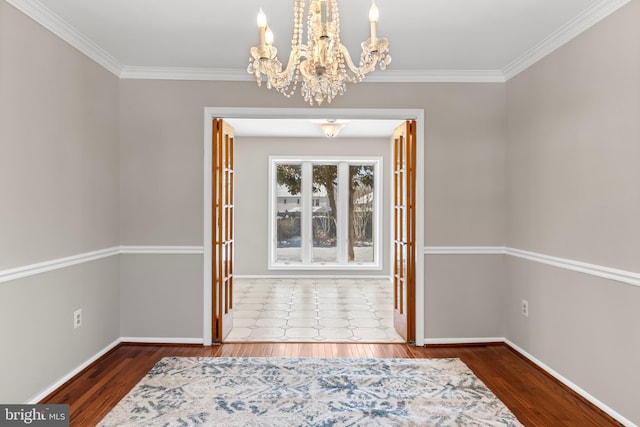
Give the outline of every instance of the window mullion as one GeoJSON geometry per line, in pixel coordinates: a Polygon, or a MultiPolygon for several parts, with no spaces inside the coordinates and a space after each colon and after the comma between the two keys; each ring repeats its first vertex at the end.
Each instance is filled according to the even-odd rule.
{"type": "Polygon", "coordinates": [[[339,264],[348,264],[348,246],[349,232],[348,228],[349,224],[348,217],[349,205],[348,207],[349,193],[349,164],[346,162],[340,162],[338,165],[338,176],[337,219],[337,250],[338,258],[337,260],[339,264]]]}
{"type": "Polygon", "coordinates": [[[302,163],[301,202],[301,251],[303,265],[309,265],[312,261],[312,215],[313,209],[312,204],[313,196],[312,173],[312,164],[309,162],[302,163]]]}

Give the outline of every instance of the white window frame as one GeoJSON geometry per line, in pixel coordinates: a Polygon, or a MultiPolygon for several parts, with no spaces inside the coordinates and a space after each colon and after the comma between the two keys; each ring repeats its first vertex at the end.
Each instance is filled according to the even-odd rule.
{"type": "Polygon", "coordinates": [[[291,157],[287,156],[269,156],[269,228],[268,270],[383,270],[381,252],[383,244],[382,219],[383,188],[384,184],[383,165],[383,157],[359,156],[334,156],[330,157],[302,156],[291,157]],[[373,262],[348,263],[348,254],[346,249],[348,244],[348,207],[344,200],[348,200],[349,184],[347,179],[338,180],[337,198],[338,226],[336,231],[337,239],[343,243],[337,245],[337,260],[333,262],[313,262],[312,216],[304,212],[312,212],[312,191],[303,191],[301,195],[294,197],[300,197],[303,214],[301,218],[301,263],[295,263],[277,261],[277,221],[276,217],[277,205],[277,191],[276,168],[278,164],[302,164],[302,171],[303,187],[312,180],[312,164],[338,164],[338,175],[348,176],[348,165],[366,164],[374,166],[374,208],[373,228],[372,232],[374,245],[373,262]]]}

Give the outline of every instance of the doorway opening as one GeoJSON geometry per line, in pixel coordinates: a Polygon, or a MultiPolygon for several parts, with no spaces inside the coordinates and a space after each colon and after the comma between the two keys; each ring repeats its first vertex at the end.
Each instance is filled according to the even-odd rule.
{"type": "MultiPolygon", "coordinates": [[[[335,117],[341,120],[415,120],[415,182],[422,182],[424,174],[423,110],[373,109],[264,109],[246,108],[212,108],[205,108],[204,169],[204,238],[205,246],[203,291],[204,297],[204,312],[203,333],[205,345],[209,345],[215,340],[211,321],[217,308],[212,301],[230,296],[216,295],[210,284],[213,276],[212,264],[215,248],[211,238],[213,231],[212,223],[215,207],[212,203],[213,179],[211,174],[214,156],[211,144],[214,129],[211,121],[214,117],[230,119],[254,119],[268,120],[295,119],[320,119],[328,117],[335,117]]],[[[415,345],[422,345],[424,333],[424,310],[423,235],[424,197],[421,191],[415,191],[416,199],[413,207],[415,214],[415,244],[411,261],[415,275],[415,298],[408,302],[415,311],[410,327],[415,333],[415,345]]],[[[391,229],[390,218],[383,226],[391,229]]],[[[392,252],[393,247],[382,249],[392,252]]],[[[304,280],[304,276],[295,275],[304,280]]],[[[391,164],[386,173],[391,169],[391,164]]]]}
{"type": "Polygon", "coordinates": [[[392,303],[393,291],[389,278],[329,278],[300,276],[295,278],[262,278],[240,277],[234,280],[234,297],[236,301],[233,311],[233,328],[225,338],[224,342],[309,342],[326,343],[330,342],[365,343],[405,343],[404,338],[394,329],[392,303]]]}

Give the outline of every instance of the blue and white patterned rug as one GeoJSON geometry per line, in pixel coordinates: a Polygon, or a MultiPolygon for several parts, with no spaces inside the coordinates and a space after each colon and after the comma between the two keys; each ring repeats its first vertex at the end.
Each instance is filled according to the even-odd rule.
{"type": "Polygon", "coordinates": [[[172,357],[162,359],[151,370],[100,423],[98,427],[153,426],[253,426],[259,427],[303,426],[521,426],[518,420],[490,390],[458,359],[316,358],[189,358],[172,357]]]}

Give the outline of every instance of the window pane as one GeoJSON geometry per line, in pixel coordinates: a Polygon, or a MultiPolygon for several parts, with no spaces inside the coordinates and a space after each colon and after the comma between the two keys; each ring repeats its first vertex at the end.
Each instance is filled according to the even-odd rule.
{"type": "Polygon", "coordinates": [[[337,177],[338,170],[337,165],[324,165],[314,164],[312,171],[312,183],[313,187],[312,198],[312,225],[313,247],[312,257],[314,262],[335,262],[337,259],[336,236],[337,229],[336,218],[337,214],[336,205],[337,177]]]}
{"type": "Polygon", "coordinates": [[[349,254],[349,261],[357,263],[368,262],[374,262],[374,240],[373,236],[374,212],[374,169],[373,165],[353,165],[349,166],[351,183],[350,190],[351,193],[349,210],[350,230],[350,240],[352,243],[352,247],[348,248],[349,254]]]}
{"type": "Polygon", "coordinates": [[[276,262],[293,263],[301,263],[301,207],[300,203],[301,169],[301,165],[280,164],[276,166],[277,181],[276,198],[277,237],[276,262]]]}
{"type": "Polygon", "coordinates": [[[379,197],[377,185],[378,161],[348,159],[288,160],[281,159],[272,162],[275,181],[272,230],[274,235],[270,265],[295,268],[310,266],[326,267],[350,265],[354,268],[378,267],[378,233],[379,197]]]}

